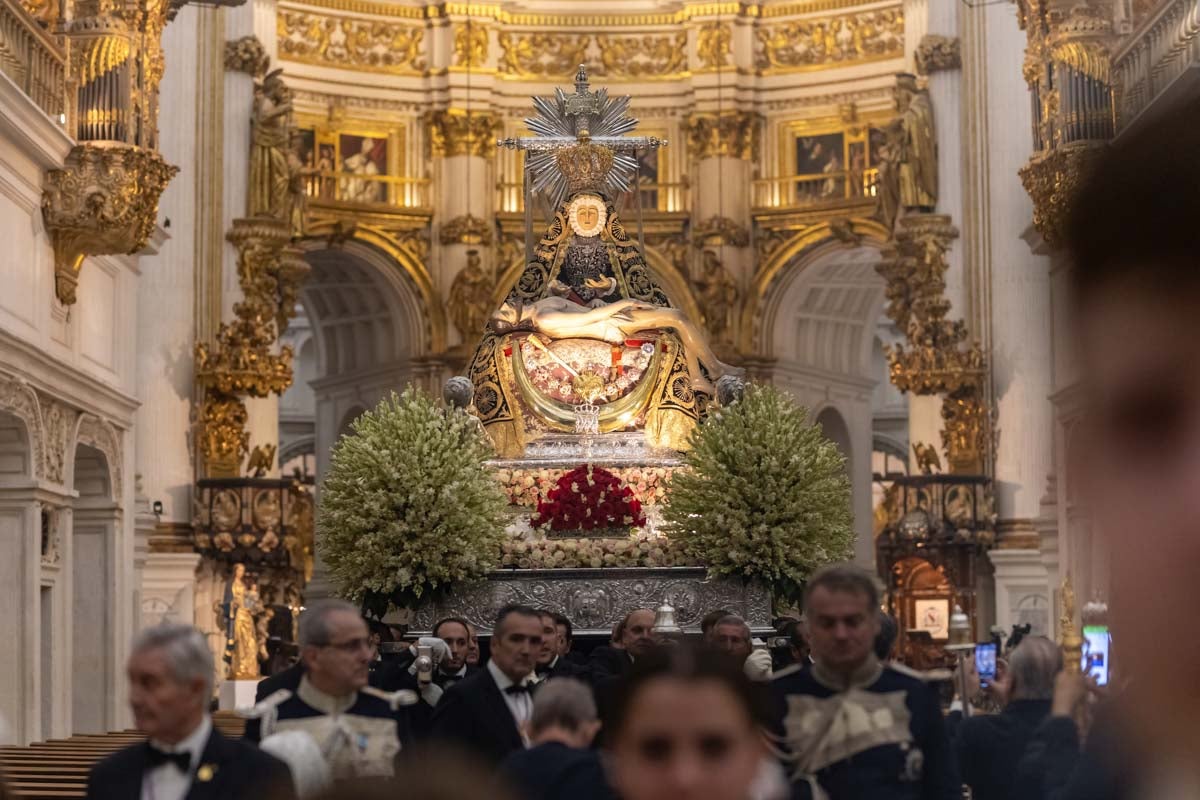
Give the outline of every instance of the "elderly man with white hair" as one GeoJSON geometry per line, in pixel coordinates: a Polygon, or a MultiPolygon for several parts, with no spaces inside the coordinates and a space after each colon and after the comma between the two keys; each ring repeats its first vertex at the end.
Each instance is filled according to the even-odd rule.
{"type": "Polygon", "coordinates": [[[87,800],[227,800],[291,800],[294,796],[293,784],[286,765],[248,743],[228,739],[215,730],[208,713],[213,684],[213,659],[204,637],[192,626],[164,624],[142,630],[135,638],[127,665],[130,688],[130,703],[137,727],[147,734],[149,740],[123,748],[95,765],[88,778],[87,800]]]}

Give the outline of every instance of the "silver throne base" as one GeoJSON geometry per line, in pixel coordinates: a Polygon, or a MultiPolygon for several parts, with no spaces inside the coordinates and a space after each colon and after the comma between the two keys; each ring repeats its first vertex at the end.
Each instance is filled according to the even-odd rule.
{"type": "Polygon", "coordinates": [[[675,608],[675,622],[687,632],[699,633],[702,616],[715,609],[727,609],[744,618],[753,629],[761,631],[771,628],[771,599],[764,586],[733,579],[708,579],[704,568],[674,567],[670,568],[526,569],[494,571],[483,582],[460,588],[439,601],[424,603],[415,609],[410,628],[425,633],[443,616],[461,616],[476,626],[480,634],[489,635],[497,611],[506,604],[517,603],[564,613],[571,621],[576,635],[611,635],[612,627],[630,611],[640,608],[656,609],[665,602],[675,608]]]}

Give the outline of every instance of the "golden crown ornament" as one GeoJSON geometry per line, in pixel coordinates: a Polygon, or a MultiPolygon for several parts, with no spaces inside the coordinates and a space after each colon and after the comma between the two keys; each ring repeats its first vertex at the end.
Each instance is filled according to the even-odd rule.
{"type": "Polygon", "coordinates": [[[585,65],[580,65],[576,77],[574,94],[568,94],[558,87],[553,97],[532,97],[538,115],[524,121],[534,136],[498,140],[497,146],[526,151],[527,179],[531,180],[530,191],[543,195],[555,209],[573,195],[583,192],[596,193],[611,200],[631,189],[633,177],[638,169],[637,152],[667,146],[667,141],[656,137],[635,137],[626,135],[636,128],[638,121],[627,115],[631,97],[609,97],[606,89],[591,91],[585,65]]]}

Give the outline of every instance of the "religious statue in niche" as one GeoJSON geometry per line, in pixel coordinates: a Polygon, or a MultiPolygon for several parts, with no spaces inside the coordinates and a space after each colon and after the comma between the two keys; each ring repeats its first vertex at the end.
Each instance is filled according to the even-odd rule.
{"type": "Polygon", "coordinates": [[[285,221],[288,215],[291,169],[289,163],[292,103],[290,91],[281,77],[282,69],[276,69],[266,75],[261,83],[255,85],[251,126],[252,140],[249,176],[248,203],[249,216],[268,216],[285,221]]]}
{"type": "Polygon", "coordinates": [[[451,320],[464,342],[470,342],[483,333],[494,293],[492,278],[483,267],[479,252],[473,249],[467,251],[467,263],[452,282],[449,294],[449,309],[451,320]]]}
{"type": "Polygon", "coordinates": [[[227,666],[227,678],[234,680],[257,680],[260,676],[260,644],[255,616],[263,612],[257,584],[247,579],[244,564],[236,564],[232,576],[227,584],[223,601],[219,606],[226,638],[224,660],[227,666]]]}
{"type": "Polygon", "coordinates": [[[908,74],[897,75],[894,93],[898,116],[885,128],[885,142],[881,149],[879,197],[880,212],[886,225],[893,228],[901,210],[929,213],[936,207],[938,185],[936,140],[932,107],[927,89],[919,89],[915,76],[908,74]]]}
{"type": "Polygon", "coordinates": [[[739,298],[739,293],[735,280],[712,250],[703,250],[700,274],[695,282],[702,311],[710,335],[715,342],[728,343],[730,339],[730,322],[739,298]]]}
{"type": "MultiPolygon", "coordinates": [[[[705,416],[719,378],[738,371],[720,362],[701,330],[672,304],[653,277],[635,237],[629,236],[619,215],[620,200],[632,190],[641,155],[666,144],[655,137],[626,136],[638,123],[625,115],[631,99],[590,90],[586,69],[580,66],[571,96],[559,88],[553,97],[533,99],[539,116],[525,121],[533,137],[503,140],[499,145],[525,151],[529,191],[538,194],[552,213],[541,236],[530,243],[524,268],[500,308],[492,314],[470,366],[475,408],[498,453],[507,459],[522,456],[526,442],[554,432],[579,432],[577,420],[585,407],[593,409],[599,434],[638,431],[650,447],[683,450],[696,423],[705,416]]],[[[534,203],[526,203],[526,213],[531,216],[534,203]]]]}

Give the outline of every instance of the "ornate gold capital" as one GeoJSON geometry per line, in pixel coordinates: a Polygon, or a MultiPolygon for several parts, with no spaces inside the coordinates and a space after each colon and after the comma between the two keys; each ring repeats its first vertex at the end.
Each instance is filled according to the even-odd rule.
{"type": "Polygon", "coordinates": [[[491,112],[466,112],[458,110],[431,111],[428,116],[431,151],[434,157],[469,155],[492,159],[496,150],[496,138],[502,128],[499,118],[491,112]]]}
{"type": "Polygon", "coordinates": [[[42,200],[42,212],[55,252],[56,294],[64,304],[75,304],[79,270],[86,255],[132,254],[144,248],[155,226],[159,197],[178,168],[167,164],[157,152],[123,144],[87,142],[77,145],[69,152],[64,167],[48,172],[42,200]]]}
{"type": "Polygon", "coordinates": [[[462,244],[475,245],[491,245],[493,238],[493,232],[492,227],[487,221],[469,214],[454,218],[440,227],[439,238],[442,245],[462,244]]]}
{"type": "Polygon", "coordinates": [[[260,77],[265,74],[270,60],[263,44],[257,37],[251,34],[235,40],[225,42],[224,65],[226,70],[244,73],[253,77],[260,77]]]}
{"type": "Polygon", "coordinates": [[[1103,146],[1097,144],[1061,148],[1033,156],[1027,165],[1020,170],[1021,182],[1033,201],[1033,223],[1045,242],[1053,249],[1061,243],[1069,204],[1089,164],[1100,153],[1103,146]]]}
{"type": "Polygon", "coordinates": [[[693,228],[693,241],[697,247],[718,247],[727,245],[737,247],[746,247],[749,243],[749,231],[734,220],[727,217],[714,216],[698,224],[693,228]]]}
{"type": "Polygon", "coordinates": [[[914,52],[914,56],[917,72],[921,75],[927,75],[935,71],[957,69],[961,67],[961,62],[960,40],[956,37],[949,37],[936,34],[925,34],[914,52]]]}
{"type": "Polygon", "coordinates": [[[684,121],[689,150],[693,158],[702,159],[723,156],[756,161],[759,147],[761,118],[757,113],[742,111],[733,111],[718,116],[714,114],[692,114],[684,121]]]}

